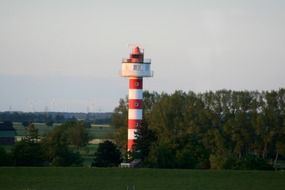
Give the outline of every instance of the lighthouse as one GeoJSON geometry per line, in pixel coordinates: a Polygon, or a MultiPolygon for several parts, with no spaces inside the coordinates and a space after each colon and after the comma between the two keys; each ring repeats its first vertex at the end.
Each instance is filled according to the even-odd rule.
{"type": "Polygon", "coordinates": [[[122,60],[121,75],[123,77],[127,77],[129,81],[128,100],[128,139],[127,148],[128,152],[133,150],[134,142],[136,138],[136,131],[140,128],[142,124],[143,112],[143,77],[153,77],[153,71],[151,71],[151,59],[144,59],[144,50],[137,46],[132,49],[132,50],[128,58],[122,60]]]}

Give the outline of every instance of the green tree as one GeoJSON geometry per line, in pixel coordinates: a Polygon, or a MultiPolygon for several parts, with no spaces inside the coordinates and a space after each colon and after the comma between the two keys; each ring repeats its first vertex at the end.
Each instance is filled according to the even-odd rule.
{"type": "Polygon", "coordinates": [[[87,133],[82,122],[74,121],[68,121],[61,125],[54,128],[43,140],[43,145],[45,149],[45,154],[47,159],[52,165],[59,166],[80,166],[83,161],[78,151],[76,152],[73,151],[70,146],[71,144],[77,148],[83,146],[88,142],[88,138],[87,133]]]}
{"type": "Polygon", "coordinates": [[[174,144],[166,143],[162,143],[152,146],[152,148],[150,150],[150,152],[146,160],[145,161],[147,165],[151,167],[162,168],[175,168],[176,166],[176,160],[175,147],[172,145],[174,144]]]}
{"type": "Polygon", "coordinates": [[[99,144],[97,151],[95,152],[95,156],[92,166],[99,167],[114,167],[118,166],[121,162],[122,161],[121,157],[121,153],[118,148],[113,142],[109,141],[104,141],[104,142],[99,144]]]}
{"type": "Polygon", "coordinates": [[[123,154],[126,160],[127,158],[127,135],[128,117],[128,110],[127,97],[124,99],[120,99],[118,107],[115,108],[113,113],[112,116],[112,120],[111,125],[116,128],[115,129],[114,139],[116,143],[119,147],[123,154]]]}
{"type": "Polygon", "coordinates": [[[67,121],[69,122],[65,122],[62,126],[62,128],[66,129],[66,130],[68,137],[69,143],[79,149],[79,148],[87,145],[88,143],[89,137],[83,121],[77,122],[79,121],[67,121]]]}
{"type": "MultiPolygon", "coordinates": [[[[138,137],[135,150],[140,153],[142,157],[151,167],[157,167],[206,168],[210,166],[215,169],[242,169],[267,168],[261,166],[263,161],[277,164],[279,159],[284,159],[285,135],[285,89],[279,89],[279,91],[241,91],[221,90],[214,92],[211,91],[198,94],[191,92],[186,93],[181,91],[175,91],[173,94],[144,92],[144,108],[143,121],[144,125],[138,132],[138,137]],[[149,134],[154,134],[154,139],[149,138],[149,134]]],[[[127,123],[127,101],[120,101],[119,107],[115,109],[117,112],[117,120],[123,127],[117,128],[116,137],[121,143],[121,147],[126,147],[127,123]]]]}
{"type": "Polygon", "coordinates": [[[43,148],[40,142],[39,141],[38,128],[37,130],[34,124],[30,124],[27,128],[27,134],[21,141],[16,143],[12,150],[12,154],[14,162],[14,165],[19,166],[41,166],[45,164],[44,153],[43,148]]]}
{"type": "Polygon", "coordinates": [[[127,97],[124,99],[120,99],[118,107],[115,108],[113,113],[112,116],[112,126],[117,127],[115,128],[125,127],[127,126],[128,120],[128,110],[127,97]]]}
{"type": "Polygon", "coordinates": [[[39,141],[39,137],[38,130],[33,123],[30,123],[27,127],[26,129],[27,135],[22,139],[27,142],[31,142],[35,143],[39,141]]]}
{"type": "Polygon", "coordinates": [[[39,143],[25,141],[21,141],[16,143],[12,151],[13,159],[14,157],[14,162],[15,166],[43,166],[45,162],[43,150],[41,144],[39,143]]]}
{"type": "Polygon", "coordinates": [[[10,154],[7,152],[6,151],[3,147],[0,146],[0,166],[11,166],[12,164],[11,158],[11,154],[10,154]]]}
{"type": "Polygon", "coordinates": [[[143,161],[148,157],[152,144],[156,142],[157,138],[155,133],[153,130],[149,129],[148,125],[145,120],[142,124],[142,125],[138,130],[136,134],[137,138],[135,141],[134,150],[133,156],[132,157],[136,159],[140,159],[143,161]]]}

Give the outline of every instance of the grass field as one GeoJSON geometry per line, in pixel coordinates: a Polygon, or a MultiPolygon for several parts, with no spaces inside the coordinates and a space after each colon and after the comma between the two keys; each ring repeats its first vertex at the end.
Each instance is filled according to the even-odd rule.
{"type": "Polygon", "coordinates": [[[98,139],[102,139],[109,138],[112,133],[113,135],[114,129],[114,128],[109,125],[91,125],[91,128],[88,128],[87,130],[90,137],[98,139]]]}
{"type": "MultiPolygon", "coordinates": [[[[34,123],[35,126],[38,130],[39,128],[39,135],[43,135],[46,134],[54,128],[52,127],[47,126],[45,123],[34,123]]],[[[26,135],[26,131],[24,125],[23,127],[22,123],[17,122],[13,122],[13,126],[16,130],[16,135],[19,136],[24,136],[26,135]]],[[[54,126],[61,125],[59,124],[54,124],[54,126]]]]}
{"type": "MultiPolygon", "coordinates": [[[[107,138],[114,132],[114,128],[109,125],[98,125],[92,124],[90,128],[87,129],[87,131],[89,135],[91,138],[102,139],[107,138]]],[[[46,135],[49,132],[56,126],[60,125],[60,123],[56,123],[51,127],[48,126],[44,123],[34,123],[35,126],[38,130],[40,136],[46,135]]],[[[21,124],[23,123],[15,122],[14,121],[13,126],[16,130],[16,135],[19,136],[25,136],[27,133],[25,127],[21,124]]]]}
{"type": "Polygon", "coordinates": [[[76,190],[127,190],[129,185],[129,190],[134,190],[130,187],[135,186],[135,190],[208,190],[284,190],[285,186],[285,172],[251,171],[221,171],[199,170],[178,170],[156,169],[125,169],[113,168],[109,169],[89,168],[0,168],[0,190],[76,190]]]}

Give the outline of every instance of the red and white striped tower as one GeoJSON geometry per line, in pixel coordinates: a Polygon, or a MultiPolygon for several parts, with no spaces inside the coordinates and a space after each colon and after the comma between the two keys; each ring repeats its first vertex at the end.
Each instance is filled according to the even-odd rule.
{"type": "Polygon", "coordinates": [[[129,104],[128,111],[128,143],[127,150],[132,152],[133,148],[134,142],[136,138],[136,132],[139,127],[141,127],[143,114],[143,77],[152,77],[153,73],[150,67],[151,63],[151,59],[144,59],[144,52],[137,46],[133,48],[129,58],[123,59],[122,64],[121,76],[129,78],[129,87],[128,106],[129,104]]]}

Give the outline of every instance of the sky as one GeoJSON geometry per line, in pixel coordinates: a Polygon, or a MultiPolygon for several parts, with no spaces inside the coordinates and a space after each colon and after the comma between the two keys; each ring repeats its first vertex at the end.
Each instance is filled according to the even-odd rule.
{"type": "Polygon", "coordinates": [[[144,48],[145,57],[152,59],[153,78],[144,79],[144,90],[172,93],[177,90],[200,92],[223,89],[242,90],[276,90],[285,86],[285,0],[174,0],[100,0],[0,0],[0,111],[27,111],[102,112],[112,111],[118,104],[119,99],[125,97],[128,92],[128,80],[119,76],[122,58],[128,57],[130,50],[130,44],[137,44],[144,48]]]}

